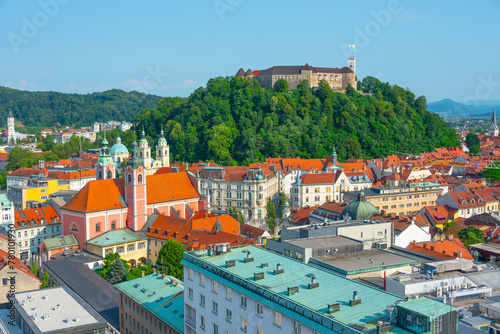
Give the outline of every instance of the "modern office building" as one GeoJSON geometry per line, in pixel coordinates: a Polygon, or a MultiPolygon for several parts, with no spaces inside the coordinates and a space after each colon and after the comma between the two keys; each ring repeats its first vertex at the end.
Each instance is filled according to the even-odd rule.
{"type": "Polygon", "coordinates": [[[287,257],[253,246],[236,247],[230,248],[221,245],[210,250],[186,252],[182,262],[184,266],[185,312],[185,334],[202,333],[294,333],[298,334],[335,333],[351,334],[356,333],[457,333],[458,315],[457,309],[427,298],[405,302],[399,297],[287,257]],[[430,310],[437,310],[433,314],[430,310]]]}

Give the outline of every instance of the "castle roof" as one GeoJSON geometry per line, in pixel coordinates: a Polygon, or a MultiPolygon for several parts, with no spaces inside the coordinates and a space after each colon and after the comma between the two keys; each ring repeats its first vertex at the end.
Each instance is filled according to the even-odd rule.
{"type": "MultiPolygon", "coordinates": [[[[125,200],[125,186],[123,177],[114,179],[94,180],[89,182],[72,198],[62,207],[62,209],[80,212],[91,212],[118,209],[127,207],[125,200]]],[[[147,187],[147,203],[149,204],[169,202],[194,198],[198,198],[199,194],[193,185],[187,172],[180,172],[178,173],[158,174],[146,176],[147,187]]]]}
{"type": "Polygon", "coordinates": [[[252,76],[255,74],[250,70],[252,69],[248,69],[246,73],[244,74],[247,76],[252,76]]]}
{"type": "Polygon", "coordinates": [[[240,68],[236,74],[235,76],[238,77],[244,77],[245,75],[245,70],[244,72],[243,68],[240,68]]]}
{"type": "Polygon", "coordinates": [[[313,67],[307,64],[304,66],[274,66],[270,68],[263,70],[259,72],[258,76],[284,75],[300,75],[302,70],[310,70],[314,73],[330,73],[334,74],[349,73],[355,73],[351,69],[347,67],[339,68],[317,67],[313,67]]]}

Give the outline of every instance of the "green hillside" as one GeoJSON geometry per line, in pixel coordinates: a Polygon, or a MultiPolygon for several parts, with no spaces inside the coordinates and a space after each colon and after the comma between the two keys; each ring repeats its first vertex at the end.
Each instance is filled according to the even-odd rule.
{"type": "Polygon", "coordinates": [[[5,87],[0,87],[0,126],[5,126],[8,112],[12,111],[17,121],[21,121],[25,125],[31,127],[51,127],[57,124],[75,126],[89,126],[96,121],[103,122],[112,120],[121,121],[131,121],[140,110],[150,108],[155,108],[162,97],[135,92],[127,92],[115,89],[100,93],[84,94],[69,94],[54,92],[36,92],[22,91],[5,87]]]}
{"type": "Polygon", "coordinates": [[[345,94],[333,92],[325,81],[318,89],[312,90],[304,83],[294,90],[289,90],[285,80],[278,81],[273,89],[262,89],[256,80],[239,78],[218,78],[210,79],[206,88],[199,88],[186,98],[163,98],[155,109],[142,110],[136,117],[136,122],[145,127],[147,134],[157,139],[162,124],[165,128],[166,137],[171,147],[171,161],[184,161],[212,160],[224,164],[248,163],[262,160],[266,157],[285,157],[322,158],[329,154],[335,145],[340,159],[352,158],[372,158],[386,156],[393,151],[415,153],[431,150],[436,147],[453,146],[459,145],[455,132],[447,126],[441,117],[426,110],[425,96],[416,98],[413,93],[402,88],[384,83],[370,76],[359,83],[359,93],[350,88],[345,94]]]}

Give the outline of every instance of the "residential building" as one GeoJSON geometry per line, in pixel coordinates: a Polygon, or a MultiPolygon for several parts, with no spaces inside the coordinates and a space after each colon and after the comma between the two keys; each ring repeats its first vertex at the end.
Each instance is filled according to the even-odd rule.
{"type": "MultiPolygon", "coordinates": [[[[29,168],[17,169],[7,176],[7,187],[8,191],[12,186],[28,186],[31,179],[42,178],[53,180],[58,180],[58,185],[65,189],[76,191],[78,191],[87,183],[91,180],[96,180],[96,171],[92,169],[84,170],[60,170],[50,169],[43,167],[39,167],[35,168],[29,168]],[[63,187],[69,184],[69,188],[63,187]]],[[[47,162],[43,161],[40,165],[44,166],[47,162]]]]}
{"type": "Polygon", "coordinates": [[[439,333],[443,330],[434,323],[452,323],[452,325],[443,325],[445,330],[453,334],[457,333],[458,314],[457,309],[433,300],[426,298],[400,303],[399,297],[330,272],[254,246],[245,246],[236,248],[199,251],[185,252],[183,261],[184,269],[184,288],[186,292],[184,297],[185,333],[222,333],[238,331],[250,333],[299,333],[303,334],[324,333],[343,333],[384,332],[385,328],[389,329],[388,319],[391,323],[391,330],[400,333],[420,332],[439,333]],[[387,306],[391,304],[390,311],[398,309],[398,319],[392,312],[386,313],[387,306]],[[434,310],[434,314],[425,312],[429,309],[434,310]]]}
{"type": "Polygon", "coordinates": [[[0,221],[0,226],[6,227],[8,225],[13,223],[14,219],[14,206],[5,193],[4,194],[0,194],[0,206],[1,210],[0,221]]]}
{"type": "Polygon", "coordinates": [[[242,211],[244,215],[247,219],[263,219],[266,215],[266,207],[267,199],[277,194],[279,186],[279,179],[277,175],[271,171],[268,167],[264,166],[256,170],[250,167],[230,166],[202,166],[201,170],[197,171],[196,177],[200,185],[200,191],[207,196],[211,208],[220,211],[227,211],[235,206],[238,211],[242,211]]]}
{"type": "Polygon", "coordinates": [[[145,276],[129,281],[120,283],[115,286],[119,294],[120,331],[124,334],[140,333],[151,334],[155,333],[164,334],[184,333],[184,286],[183,282],[171,276],[157,273],[151,275],[145,276]]]}
{"type": "MultiPolygon", "coordinates": [[[[366,189],[363,191],[367,201],[373,204],[378,210],[384,214],[406,215],[410,215],[419,211],[425,206],[435,204],[438,198],[442,193],[442,188],[439,184],[427,182],[413,183],[409,186],[389,187],[382,186],[366,189]]],[[[343,196],[343,200],[348,203],[358,200],[361,192],[359,191],[346,191],[343,196]]]]}
{"type": "Polygon", "coordinates": [[[302,81],[306,81],[309,88],[317,87],[322,80],[328,83],[333,90],[340,91],[344,91],[349,85],[355,90],[357,79],[355,73],[356,60],[354,56],[347,59],[349,67],[337,68],[313,67],[307,64],[300,66],[274,66],[268,69],[257,71],[251,71],[250,69],[245,72],[241,67],[235,77],[249,78],[256,79],[262,87],[273,87],[276,82],[281,79],[286,80],[290,89],[295,89],[302,81]]]}
{"type": "Polygon", "coordinates": [[[23,333],[105,333],[107,326],[106,321],[81,298],[66,286],[16,293],[15,297],[16,301],[14,305],[16,314],[14,318],[17,325],[23,333]]]}
{"type": "Polygon", "coordinates": [[[12,235],[13,239],[9,239],[9,234],[8,230],[0,228],[0,239],[0,249],[3,250],[9,250],[12,254],[13,255],[18,258],[20,257],[19,250],[19,245],[15,242],[14,235],[13,237],[12,235]]]}
{"type": "Polygon", "coordinates": [[[152,215],[144,227],[143,230],[148,239],[148,249],[149,259],[152,264],[156,263],[157,257],[162,246],[169,240],[176,240],[182,243],[187,250],[195,250],[210,249],[212,245],[227,244],[231,247],[236,246],[252,244],[263,244],[264,238],[271,236],[267,231],[245,224],[241,224],[229,215],[224,215],[220,216],[212,214],[202,213],[196,213],[190,220],[174,217],[170,217],[162,215],[152,215]]]}
{"type": "Polygon", "coordinates": [[[15,211],[15,220],[14,224],[15,234],[15,240],[19,247],[21,260],[31,260],[33,257],[38,256],[38,249],[43,240],[44,239],[56,237],[62,234],[61,220],[55,211],[52,207],[43,207],[45,208],[30,209],[15,211]]]}
{"type": "Polygon", "coordinates": [[[132,155],[127,164],[124,178],[108,178],[91,181],[62,207],[60,208],[64,234],[75,234],[82,248],[86,248],[86,241],[96,237],[108,231],[127,227],[133,231],[140,231],[151,214],[161,214],[183,218],[190,218],[195,211],[204,211],[204,202],[200,197],[197,189],[198,183],[192,175],[186,172],[150,175],[147,176],[138,152],[138,145],[134,141],[132,155]]]}
{"type": "Polygon", "coordinates": [[[123,228],[119,229],[116,229],[105,232],[85,242],[87,251],[103,258],[107,255],[117,253],[120,255],[121,259],[127,261],[129,265],[134,266],[140,263],[144,263],[147,259],[147,254],[148,256],[146,235],[141,231],[134,231],[128,228],[123,228]]]}
{"type": "Polygon", "coordinates": [[[39,249],[37,262],[39,267],[40,267],[43,261],[48,261],[55,255],[62,252],[66,251],[66,255],[72,249],[78,249],[79,245],[78,241],[74,235],[71,234],[66,236],[60,235],[54,238],[43,239],[39,245],[39,249]]]}
{"type": "Polygon", "coordinates": [[[42,203],[46,202],[51,194],[61,190],[67,190],[71,189],[70,184],[54,179],[48,179],[42,174],[41,176],[33,177],[27,180],[27,185],[18,186],[10,185],[8,191],[8,196],[14,206],[14,210],[23,210],[27,208],[33,208],[42,206],[42,203]]]}
{"type": "Polygon", "coordinates": [[[419,212],[420,214],[424,214],[429,221],[433,226],[441,227],[442,229],[444,223],[449,221],[454,220],[459,217],[458,215],[459,211],[458,209],[452,208],[446,205],[436,205],[434,206],[426,206],[422,208],[419,212]]]}
{"type": "Polygon", "coordinates": [[[7,252],[8,248],[2,249],[0,251],[0,277],[1,281],[0,290],[0,305],[4,306],[9,300],[6,295],[18,292],[27,291],[35,289],[39,289],[41,284],[39,279],[35,276],[25,264],[21,262],[19,258],[15,257],[14,258],[7,252]]]}
{"type": "Polygon", "coordinates": [[[483,213],[499,209],[499,201],[491,191],[485,190],[478,190],[474,191],[454,192],[449,192],[440,197],[436,201],[436,205],[447,205],[447,206],[458,210],[458,217],[467,218],[483,213]]]}
{"type": "Polygon", "coordinates": [[[347,191],[355,191],[367,189],[372,186],[372,182],[363,171],[357,172],[345,172],[342,170],[333,170],[332,172],[316,173],[307,173],[296,179],[298,180],[292,186],[291,198],[292,206],[297,207],[311,206],[320,205],[328,201],[342,202],[342,194],[347,191]]]}
{"type": "MultiPolygon", "coordinates": [[[[69,290],[77,295],[96,312],[105,319],[105,323],[107,322],[108,333],[119,333],[119,303],[118,292],[112,285],[82,262],[73,261],[65,256],[64,258],[44,262],[41,269],[49,275],[49,286],[61,287],[69,290]]],[[[72,313],[76,312],[71,309],[72,313]]],[[[39,316],[43,315],[38,313],[39,316]]]]}
{"type": "Polygon", "coordinates": [[[103,257],[102,257],[81,249],[82,248],[75,248],[73,249],[69,249],[55,254],[50,257],[50,261],[59,260],[61,259],[69,261],[81,263],[88,267],[88,268],[92,270],[103,269],[103,257]]]}

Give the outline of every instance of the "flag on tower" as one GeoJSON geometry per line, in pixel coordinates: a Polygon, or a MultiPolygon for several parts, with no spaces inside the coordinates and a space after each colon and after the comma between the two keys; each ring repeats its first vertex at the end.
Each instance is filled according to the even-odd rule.
{"type": "Polygon", "coordinates": [[[355,45],[353,45],[349,44],[348,47],[354,49],[355,49],[355,45]]]}

